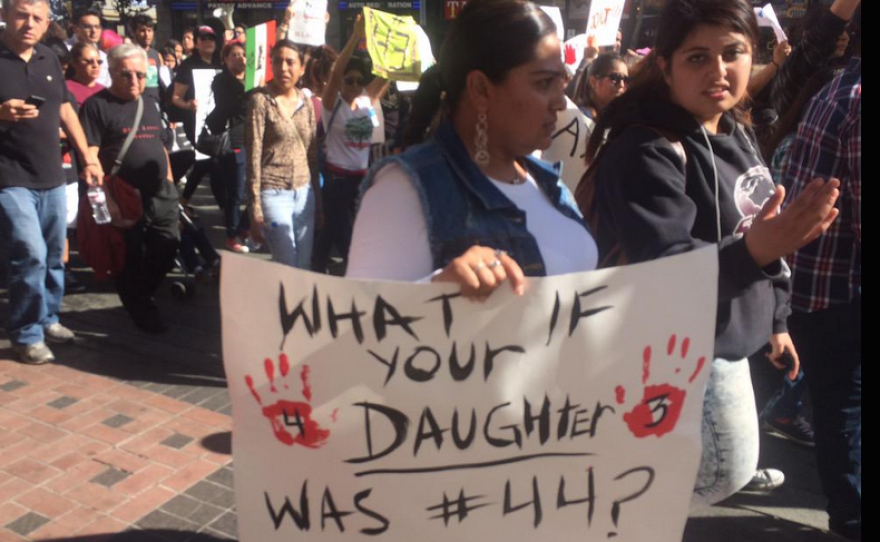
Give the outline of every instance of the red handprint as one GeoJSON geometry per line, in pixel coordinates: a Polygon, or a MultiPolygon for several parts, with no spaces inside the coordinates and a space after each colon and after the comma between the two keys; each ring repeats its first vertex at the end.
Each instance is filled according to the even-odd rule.
{"type": "Polygon", "coordinates": [[[565,64],[572,66],[577,63],[577,52],[575,47],[571,44],[567,44],[565,47],[565,64]]]}
{"type": "MultiPolygon", "coordinates": [[[[276,438],[282,443],[288,446],[300,445],[312,449],[318,449],[326,443],[330,436],[330,431],[321,427],[312,417],[313,410],[311,403],[313,395],[309,380],[311,368],[307,365],[303,365],[300,375],[303,387],[302,394],[307,402],[297,402],[281,400],[270,406],[265,406],[261,397],[257,391],[253,377],[248,374],[245,379],[247,385],[256,401],[262,408],[263,415],[269,420],[276,438]],[[287,428],[293,428],[298,435],[291,434],[287,428]]],[[[265,371],[270,384],[270,389],[273,394],[278,394],[278,389],[275,384],[275,365],[273,361],[267,358],[264,363],[265,371]]],[[[282,353],[279,358],[279,371],[282,378],[286,378],[290,371],[290,364],[288,356],[282,353]]],[[[290,389],[285,382],[284,389],[290,389]]]]}
{"type": "MultiPolygon", "coordinates": [[[[644,349],[643,366],[643,382],[646,386],[643,399],[632,411],[624,415],[624,420],[633,434],[638,438],[646,438],[652,436],[660,438],[674,431],[680,419],[688,392],[670,384],[647,385],[651,377],[653,349],[649,346],[644,349]]],[[[700,357],[697,361],[695,369],[687,382],[692,385],[704,369],[707,362],[707,357],[700,357]]],[[[675,355],[678,344],[677,335],[671,335],[668,345],[667,352],[670,358],[675,355]]],[[[688,358],[691,342],[689,338],[682,340],[680,352],[682,361],[688,358]]],[[[618,403],[623,406],[626,402],[626,390],[620,385],[616,391],[618,403]]],[[[683,368],[677,367],[674,374],[680,374],[683,368]]]]}

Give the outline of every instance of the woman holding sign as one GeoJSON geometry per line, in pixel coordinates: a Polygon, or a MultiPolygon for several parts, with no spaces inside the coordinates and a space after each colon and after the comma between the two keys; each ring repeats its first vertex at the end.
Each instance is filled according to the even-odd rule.
{"type": "Polygon", "coordinates": [[[464,296],[481,300],[506,283],[521,295],[525,288],[525,276],[548,276],[591,270],[597,265],[597,248],[556,168],[531,157],[533,151],[550,147],[558,114],[566,109],[565,86],[568,78],[561,57],[561,46],[554,23],[538,6],[522,0],[476,0],[469,3],[454,24],[443,49],[441,67],[444,121],[430,140],[376,166],[368,178],[356,225],[350,259],[349,277],[405,281],[432,280],[460,283],[464,296]]]}
{"type": "Polygon", "coordinates": [[[379,127],[377,109],[381,110],[380,101],[389,88],[389,82],[381,78],[372,79],[372,66],[369,56],[355,54],[360,44],[366,37],[365,19],[359,15],[353,34],[334,65],[323,92],[323,126],[326,137],[326,161],[323,172],[324,176],[323,198],[326,211],[323,230],[316,249],[315,268],[325,272],[333,245],[346,257],[349,250],[360,185],[369,167],[371,146],[374,130],[379,127]]]}
{"type": "Polygon", "coordinates": [[[718,243],[720,250],[720,291],[715,358],[705,404],[704,458],[695,493],[694,505],[716,504],[742,488],[753,478],[758,460],[759,434],[757,414],[747,358],[770,341],[773,347],[770,361],[783,370],[787,352],[793,359],[790,377],[798,375],[797,353],[787,330],[790,288],[789,273],[783,258],[820,236],[835,219],[839,181],[816,181],[809,191],[779,212],[786,191],[775,187],[743,110],[759,31],[752,3],[746,0],[671,0],[663,10],[655,50],[627,93],[609,106],[600,118],[586,155],[595,162],[595,202],[583,201],[585,212],[599,218],[597,232],[602,255],[621,252],[629,262],[644,262],[718,243]],[[609,142],[601,147],[607,130],[609,142]]]}

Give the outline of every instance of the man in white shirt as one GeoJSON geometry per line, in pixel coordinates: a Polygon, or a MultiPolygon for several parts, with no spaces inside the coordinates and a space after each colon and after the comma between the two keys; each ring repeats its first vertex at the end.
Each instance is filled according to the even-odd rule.
{"type": "Polygon", "coordinates": [[[101,15],[98,10],[91,8],[82,8],[75,11],[72,22],[74,26],[75,35],[67,41],[68,48],[72,48],[78,41],[86,41],[95,45],[99,51],[101,63],[101,73],[97,81],[100,84],[105,87],[110,87],[112,83],[110,76],[107,55],[100,47],[100,43],[102,35],[103,29],[101,22],[101,15]]]}

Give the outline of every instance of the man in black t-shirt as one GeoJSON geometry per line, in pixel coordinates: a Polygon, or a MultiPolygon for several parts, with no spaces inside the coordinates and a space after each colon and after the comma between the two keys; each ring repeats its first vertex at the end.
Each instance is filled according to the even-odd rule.
{"type": "MultiPolygon", "coordinates": [[[[177,207],[178,194],[172,180],[169,159],[164,143],[161,119],[157,110],[145,104],[136,136],[123,161],[118,177],[139,190],[144,205],[144,219],[136,226],[125,232],[126,246],[126,263],[117,280],[117,288],[123,304],[139,328],[152,333],[161,333],[167,330],[160,318],[153,296],[169,271],[173,268],[178,246],[179,229],[177,207]]],[[[94,96],[83,105],[81,117],[92,154],[109,172],[119,155],[136,119],[138,100],[142,98],[147,82],[147,58],[143,50],[131,45],[122,45],[112,50],[109,56],[112,86],[94,96]]]]}
{"type": "Polygon", "coordinates": [[[66,236],[66,196],[65,177],[61,162],[59,126],[63,128],[83,164],[85,181],[96,184],[104,176],[100,164],[92,159],[79,121],[69,102],[59,59],[49,48],[38,43],[49,27],[49,6],[47,0],[5,0],[0,14],[7,25],[0,35],[0,247],[8,261],[9,315],[7,330],[14,349],[24,364],[46,364],[56,358],[45,342],[72,342],[74,334],[59,323],[59,315],[64,289],[63,253],[66,236]]]}
{"type": "Polygon", "coordinates": [[[135,43],[146,52],[148,61],[147,70],[146,88],[144,95],[153,98],[157,104],[162,104],[165,91],[162,87],[160,71],[164,64],[161,56],[154,46],[155,23],[152,18],[144,14],[140,14],[133,17],[130,26],[135,43]]]}
{"type": "MultiPolygon", "coordinates": [[[[196,49],[193,55],[181,64],[176,74],[171,104],[185,112],[184,121],[185,132],[189,140],[195,145],[200,134],[195,134],[196,115],[199,105],[195,97],[195,88],[193,70],[202,69],[219,69],[216,56],[220,43],[218,34],[209,26],[200,26],[196,34],[196,49]]],[[[212,174],[212,189],[217,185],[217,176],[213,174],[211,160],[202,160],[195,163],[192,170],[187,176],[187,180],[183,195],[182,203],[190,213],[188,203],[206,174],[212,174]]],[[[222,209],[225,202],[223,197],[218,197],[219,191],[214,189],[215,197],[222,209]]]]}

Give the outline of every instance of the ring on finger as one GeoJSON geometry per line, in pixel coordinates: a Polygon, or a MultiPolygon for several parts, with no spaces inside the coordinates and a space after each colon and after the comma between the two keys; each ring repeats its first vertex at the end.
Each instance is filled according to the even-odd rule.
{"type": "Polygon", "coordinates": [[[503,256],[507,256],[509,252],[499,249],[495,251],[495,254],[496,258],[500,260],[503,256]]]}
{"type": "Polygon", "coordinates": [[[496,259],[495,261],[488,265],[489,269],[493,270],[503,266],[501,265],[503,265],[500,259],[496,259]]]}

